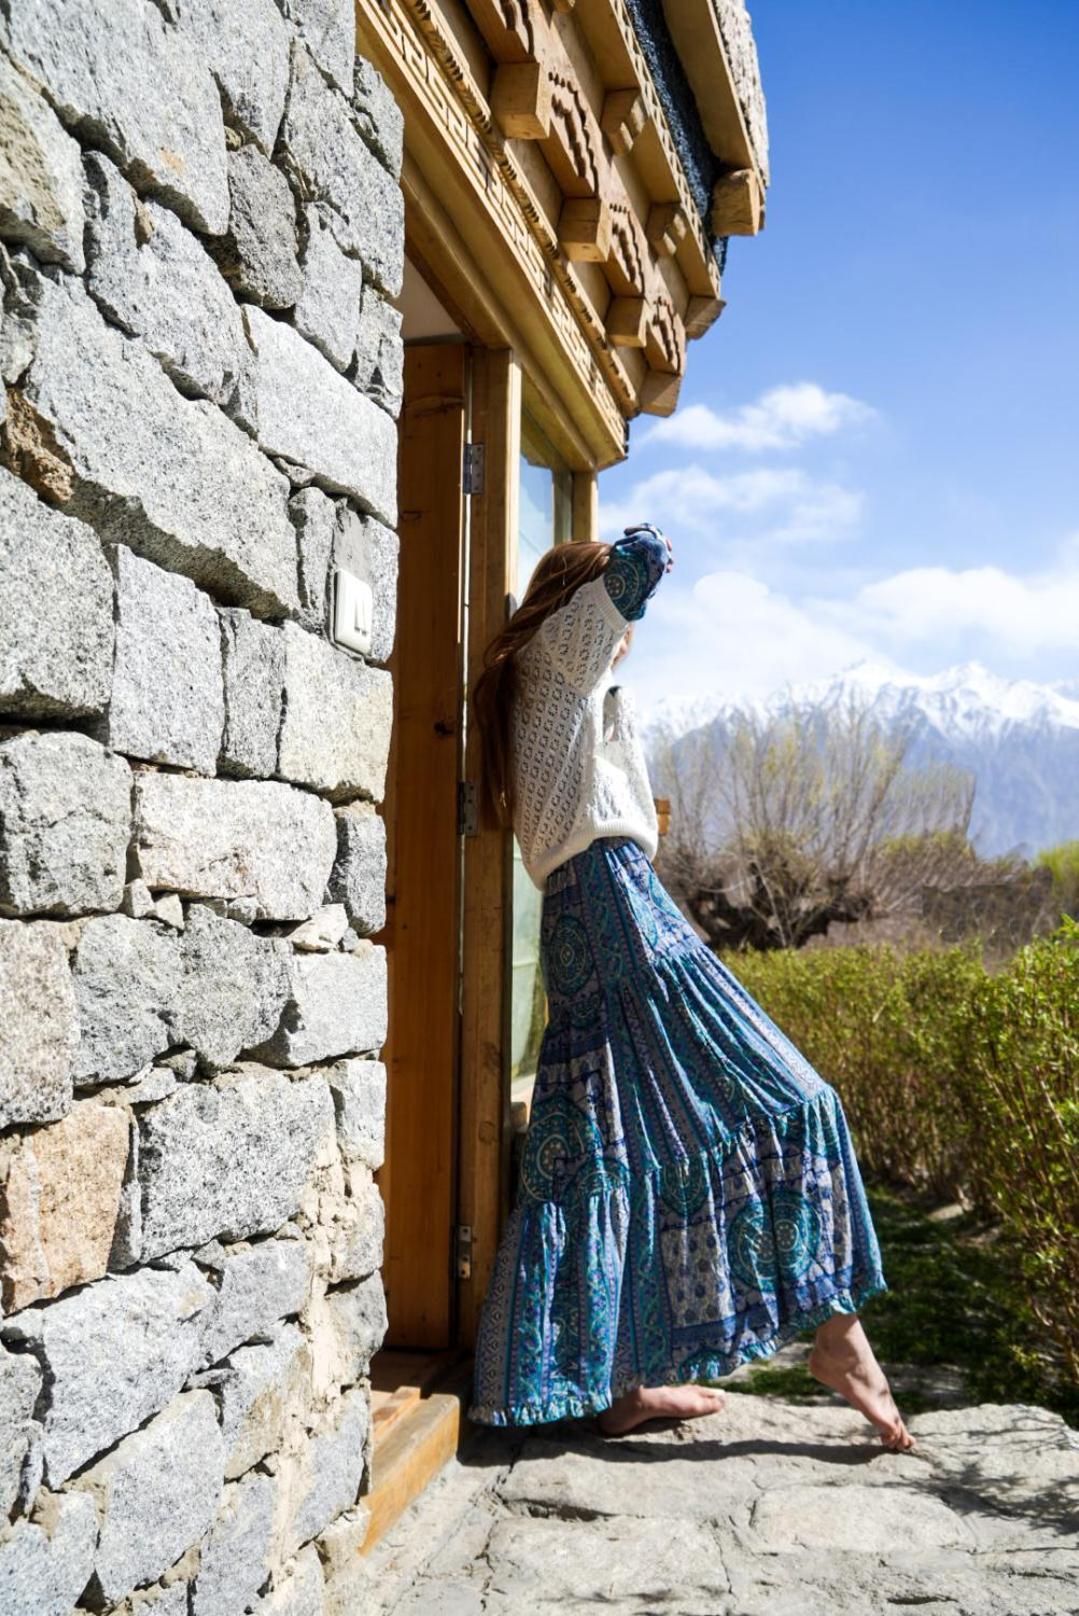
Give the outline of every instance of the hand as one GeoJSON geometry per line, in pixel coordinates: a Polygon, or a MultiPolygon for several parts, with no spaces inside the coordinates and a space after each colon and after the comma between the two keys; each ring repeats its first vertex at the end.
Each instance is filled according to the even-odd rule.
{"type": "Polygon", "coordinates": [[[643,532],[647,532],[663,540],[667,548],[669,556],[665,569],[668,573],[673,567],[673,547],[669,538],[654,523],[644,522],[625,529],[622,537],[629,538],[643,532]]]}

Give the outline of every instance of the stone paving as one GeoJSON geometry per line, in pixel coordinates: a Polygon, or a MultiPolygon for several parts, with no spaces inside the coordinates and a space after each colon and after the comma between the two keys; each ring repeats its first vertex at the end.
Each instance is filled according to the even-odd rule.
{"type": "Polygon", "coordinates": [[[565,1616],[601,1610],[609,1616],[890,1616],[909,1608],[920,1616],[1054,1616],[1079,1612],[1079,1439],[1056,1414],[1020,1404],[941,1409],[910,1420],[918,1445],[909,1456],[883,1453],[862,1419],[835,1401],[803,1406],[731,1392],[725,1413],[682,1427],[655,1428],[607,1442],[585,1422],[548,1427],[535,1434],[480,1431],[376,1549],[367,1563],[377,1595],[370,1609],[398,1616],[565,1616]]]}

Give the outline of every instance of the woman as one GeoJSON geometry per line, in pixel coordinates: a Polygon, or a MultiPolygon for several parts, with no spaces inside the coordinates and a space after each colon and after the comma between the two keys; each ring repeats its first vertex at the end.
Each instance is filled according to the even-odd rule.
{"type": "Polygon", "coordinates": [[[856,1315],[864,1300],[884,1287],[879,1252],[840,1101],[684,920],[652,869],[658,829],[645,762],[626,695],[610,678],[650,597],[673,563],[669,541],[648,524],[628,530],[615,544],[575,543],[551,549],[539,562],[523,602],[489,648],[473,703],[484,737],[487,782],[501,820],[514,826],[527,872],[543,892],[541,958],[548,1005],[516,1206],[503,1235],[481,1318],[472,1419],[495,1425],[529,1424],[597,1413],[602,1431],[617,1436],[654,1417],[690,1418],[717,1411],[723,1394],[703,1386],[816,1325],[809,1370],[872,1420],[887,1448],[906,1449],[912,1443],[856,1315]]]}

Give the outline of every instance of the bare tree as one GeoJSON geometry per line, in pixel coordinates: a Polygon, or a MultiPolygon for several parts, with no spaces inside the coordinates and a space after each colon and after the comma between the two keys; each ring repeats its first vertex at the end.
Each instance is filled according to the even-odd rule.
{"type": "Polygon", "coordinates": [[[661,875],[714,946],[759,948],[798,947],[836,923],[878,918],[915,903],[921,891],[968,879],[971,853],[968,834],[975,782],[966,772],[949,766],[912,764],[907,735],[886,732],[855,697],[835,708],[798,704],[777,714],[740,710],[686,736],[652,733],[652,769],[657,788],[671,799],[671,827],[657,860],[661,875]]]}

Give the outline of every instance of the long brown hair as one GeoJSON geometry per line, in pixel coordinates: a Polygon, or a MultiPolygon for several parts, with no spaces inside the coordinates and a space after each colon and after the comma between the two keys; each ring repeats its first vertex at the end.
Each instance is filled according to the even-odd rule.
{"type": "Polygon", "coordinates": [[[515,654],[528,643],[546,618],[566,604],[580,586],[600,575],[608,564],[611,546],[604,542],[574,541],[551,548],[537,563],[522,601],[503,628],[496,633],[484,652],[484,667],[472,693],[472,712],[481,734],[484,780],[489,805],[501,826],[511,824],[514,804],[511,762],[511,714],[516,678],[515,654]]]}

